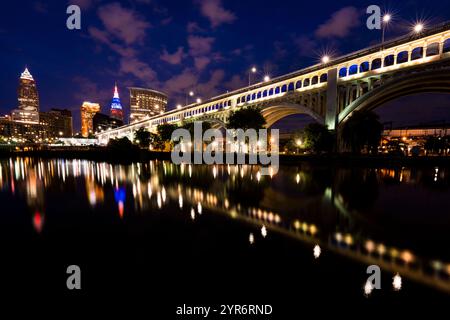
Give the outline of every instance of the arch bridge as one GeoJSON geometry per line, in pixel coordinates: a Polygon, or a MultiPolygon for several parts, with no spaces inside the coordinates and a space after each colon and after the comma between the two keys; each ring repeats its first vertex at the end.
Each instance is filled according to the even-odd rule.
{"type": "Polygon", "coordinates": [[[100,143],[105,144],[112,138],[127,136],[132,140],[135,131],[142,127],[154,132],[157,126],[164,123],[180,124],[193,120],[211,121],[216,125],[225,124],[231,111],[248,106],[256,106],[260,107],[269,127],[282,118],[295,114],[307,114],[320,123],[326,124],[333,131],[356,110],[371,109],[398,97],[421,92],[443,92],[450,93],[450,21],[417,35],[410,35],[352,53],[339,58],[275,78],[270,81],[256,84],[217,96],[200,103],[193,104],[114,129],[96,133],[100,143]]]}

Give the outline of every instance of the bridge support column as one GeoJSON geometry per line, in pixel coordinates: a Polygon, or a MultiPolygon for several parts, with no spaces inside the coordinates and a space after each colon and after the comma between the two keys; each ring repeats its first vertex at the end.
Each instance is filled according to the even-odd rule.
{"type": "Polygon", "coordinates": [[[337,82],[337,68],[328,70],[327,93],[327,103],[326,108],[325,123],[328,127],[329,130],[336,130],[337,115],[338,97],[337,87],[338,89],[337,82]]]}

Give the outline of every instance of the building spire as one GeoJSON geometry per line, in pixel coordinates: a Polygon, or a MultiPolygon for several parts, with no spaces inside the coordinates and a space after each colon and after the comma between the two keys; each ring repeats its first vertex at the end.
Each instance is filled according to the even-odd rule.
{"type": "Polygon", "coordinates": [[[119,96],[117,86],[117,80],[115,83],[114,90],[114,94],[113,98],[119,98],[119,96]]]}
{"type": "Polygon", "coordinates": [[[120,120],[122,123],[123,121],[123,111],[119,96],[117,85],[117,82],[115,82],[114,89],[114,93],[113,98],[111,102],[110,113],[111,117],[120,120]]]}
{"type": "Polygon", "coordinates": [[[20,79],[34,80],[32,76],[27,67],[27,65],[23,73],[21,73],[20,79]]]}

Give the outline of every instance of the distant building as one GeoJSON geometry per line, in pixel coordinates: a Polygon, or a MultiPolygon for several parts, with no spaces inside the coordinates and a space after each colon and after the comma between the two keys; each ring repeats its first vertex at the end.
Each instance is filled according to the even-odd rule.
{"type": "MultiPolygon", "coordinates": [[[[11,137],[11,116],[7,115],[3,116],[0,116],[0,138],[7,138],[11,137]]],[[[0,143],[2,142],[1,140],[0,143]]]]}
{"type": "MultiPolygon", "coordinates": [[[[450,125],[445,123],[438,124],[435,123],[431,124],[423,124],[412,127],[406,127],[390,129],[385,129],[383,132],[383,136],[381,150],[385,153],[394,153],[408,155],[422,155],[429,154],[434,151],[426,150],[427,141],[430,141],[433,137],[439,141],[449,141],[447,137],[450,137],[450,125]]],[[[447,155],[450,151],[445,148],[441,150],[447,155]]]]}
{"type": "Polygon", "coordinates": [[[168,99],[166,94],[150,89],[142,88],[130,87],[130,123],[135,123],[133,122],[139,121],[148,117],[154,116],[163,112],[166,110],[167,102],[168,99]]]}
{"type": "Polygon", "coordinates": [[[27,68],[26,68],[21,75],[19,81],[18,92],[18,108],[13,110],[11,114],[12,121],[25,123],[30,124],[39,124],[39,98],[37,89],[35,81],[27,68]]]}
{"type": "Polygon", "coordinates": [[[0,136],[2,139],[1,143],[8,141],[24,143],[27,142],[27,143],[32,142],[30,143],[40,142],[44,141],[46,132],[39,123],[25,123],[21,122],[13,121],[10,116],[0,117],[0,136]]]}
{"type": "Polygon", "coordinates": [[[70,110],[64,109],[63,110],[59,109],[52,108],[49,112],[40,112],[40,123],[46,131],[47,138],[60,138],[64,137],[67,138],[72,137],[73,133],[72,114],[70,110]]]}
{"type": "Polygon", "coordinates": [[[431,126],[417,126],[410,128],[404,127],[406,128],[401,128],[386,130],[383,131],[383,136],[387,138],[418,138],[430,136],[439,136],[441,137],[446,136],[450,136],[450,125],[444,125],[440,127],[429,125],[431,126]]]}
{"type": "Polygon", "coordinates": [[[124,116],[123,115],[123,110],[119,96],[117,87],[117,83],[114,88],[114,93],[110,108],[110,114],[111,118],[114,118],[122,122],[123,123],[124,116]]]}
{"type": "Polygon", "coordinates": [[[85,101],[82,105],[81,108],[81,135],[86,138],[90,135],[94,133],[93,120],[94,115],[98,112],[100,112],[100,105],[97,103],[93,103],[85,101]]]}
{"type": "Polygon", "coordinates": [[[100,113],[96,113],[93,118],[93,124],[94,132],[99,132],[104,131],[109,129],[113,129],[119,127],[123,125],[123,121],[109,116],[105,114],[100,113]]]}

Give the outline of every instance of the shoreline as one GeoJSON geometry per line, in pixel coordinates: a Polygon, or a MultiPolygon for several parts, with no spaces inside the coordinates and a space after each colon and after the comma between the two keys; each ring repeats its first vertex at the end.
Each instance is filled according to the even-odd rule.
{"type": "MultiPolygon", "coordinates": [[[[291,155],[279,154],[279,161],[280,165],[294,165],[309,164],[339,166],[369,166],[373,167],[382,166],[450,166],[450,156],[424,156],[414,157],[383,155],[365,155],[343,154],[305,155],[291,155]]],[[[115,163],[120,163],[143,162],[151,160],[171,161],[171,152],[151,151],[137,149],[123,150],[111,150],[105,147],[91,148],[73,150],[63,149],[22,151],[0,150],[0,159],[15,157],[53,158],[82,159],[115,163]]],[[[248,156],[246,156],[246,163],[248,163],[248,156]]]]}

